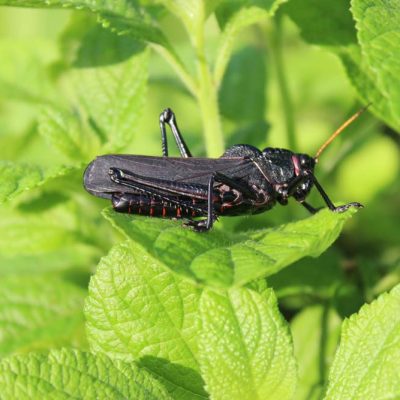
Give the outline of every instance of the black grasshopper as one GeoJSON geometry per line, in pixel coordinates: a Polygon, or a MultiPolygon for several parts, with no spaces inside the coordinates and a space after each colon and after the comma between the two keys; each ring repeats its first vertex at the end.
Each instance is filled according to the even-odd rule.
{"type": "Polygon", "coordinates": [[[277,203],[285,206],[291,196],[313,214],[318,210],[304,201],[314,185],[331,211],[342,212],[352,206],[363,207],[360,203],[353,202],[336,207],[332,202],[314,175],[314,168],[322,151],[342,130],[361,114],[362,109],[343,124],[320,149],[315,157],[296,153],[289,150],[267,147],[262,151],[250,145],[240,144],[232,146],[219,158],[193,158],[178,128],[175,115],[169,108],[160,114],[160,125],[162,140],[162,157],[130,155],[103,155],[98,157],[88,165],[84,174],[84,187],[91,194],[100,197],[110,199],[115,210],[119,212],[169,218],[185,218],[185,224],[197,231],[208,231],[219,216],[234,216],[246,214],[257,214],[271,209],[277,203]],[[168,149],[166,133],[166,123],[170,127],[182,157],[168,157],[168,149]],[[197,217],[206,217],[202,219],[193,219],[197,217]]]}

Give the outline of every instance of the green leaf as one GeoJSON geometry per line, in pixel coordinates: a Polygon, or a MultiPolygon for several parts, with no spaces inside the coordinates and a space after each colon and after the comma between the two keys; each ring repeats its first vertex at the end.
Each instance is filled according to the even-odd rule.
{"type": "Polygon", "coordinates": [[[190,35],[193,35],[193,39],[197,35],[197,31],[202,28],[202,25],[205,19],[205,9],[206,5],[204,0],[157,0],[159,3],[164,5],[167,9],[178,17],[182,21],[190,35]]]}
{"type": "Polygon", "coordinates": [[[353,0],[351,10],[356,21],[356,25],[363,58],[368,65],[370,73],[386,103],[385,112],[383,116],[385,120],[394,121],[393,128],[400,130],[400,85],[398,81],[398,77],[400,73],[400,52],[398,44],[400,40],[400,3],[396,0],[390,0],[377,2],[369,0],[353,0]]]}
{"type": "Polygon", "coordinates": [[[50,42],[33,38],[25,41],[14,36],[7,39],[3,33],[0,43],[0,52],[2,61],[0,64],[0,96],[6,100],[17,100],[18,102],[29,103],[33,105],[42,104],[51,104],[56,98],[56,93],[54,86],[50,80],[46,65],[55,57],[53,47],[50,42]]]}
{"type": "Polygon", "coordinates": [[[296,369],[291,340],[286,324],[278,311],[277,302],[272,290],[268,289],[260,294],[251,290],[242,288],[230,290],[226,293],[218,293],[206,289],[201,297],[200,310],[203,325],[200,341],[200,360],[202,374],[206,382],[206,388],[213,399],[270,399],[283,400],[292,398],[296,384],[296,369]]]}
{"type": "Polygon", "coordinates": [[[107,257],[103,258],[90,284],[88,297],[85,305],[86,325],[89,343],[93,352],[103,352],[114,358],[130,362],[134,360],[151,372],[166,386],[174,399],[199,399],[209,397],[203,388],[205,384],[212,398],[224,398],[235,399],[240,394],[246,398],[290,398],[295,386],[295,369],[291,343],[287,328],[278,311],[272,290],[263,290],[259,284],[261,293],[245,288],[216,292],[201,289],[196,285],[166,269],[159,261],[150,256],[138,244],[128,241],[114,247],[107,257]]]}
{"type": "Polygon", "coordinates": [[[137,132],[136,126],[144,104],[147,83],[148,53],[143,47],[126,39],[122,39],[110,32],[97,28],[86,37],[80,50],[75,65],[75,69],[71,72],[72,78],[76,84],[79,100],[89,117],[89,122],[93,130],[103,144],[102,148],[99,152],[103,153],[119,151],[131,143],[133,135],[137,132]],[[106,56],[102,47],[98,47],[100,43],[110,49],[106,56]]]}
{"type": "Polygon", "coordinates": [[[39,132],[49,143],[52,147],[56,148],[59,152],[73,160],[81,161],[81,160],[85,159],[85,140],[82,129],[80,125],[78,117],[71,114],[71,113],[53,108],[47,107],[42,112],[39,118],[39,132]]]}
{"type": "Polygon", "coordinates": [[[102,12],[99,17],[99,20],[104,28],[108,28],[114,33],[121,35],[127,35],[139,41],[144,41],[154,43],[162,46],[171,50],[171,46],[167,39],[159,28],[152,23],[146,23],[141,19],[141,15],[139,15],[134,18],[121,15],[116,15],[113,13],[102,12]]]}
{"type": "Polygon", "coordinates": [[[266,101],[265,97],[267,76],[266,73],[265,56],[255,47],[245,47],[233,55],[230,62],[222,83],[219,94],[220,112],[224,115],[237,123],[256,122],[263,121],[266,108],[266,101]],[[246,102],[242,101],[247,98],[246,102]],[[240,92],[240,96],[236,95],[240,92]]]}
{"type": "Polygon", "coordinates": [[[297,361],[299,379],[295,394],[293,399],[300,400],[320,400],[327,380],[327,372],[335,351],[339,338],[340,333],[341,319],[333,309],[326,306],[317,305],[305,309],[295,316],[291,323],[291,331],[293,338],[295,357],[297,361]]]}
{"type": "Polygon", "coordinates": [[[344,284],[345,280],[345,276],[341,267],[341,255],[337,250],[330,248],[317,259],[306,258],[295,263],[273,275],[268,278],[268,285],[273,288],[278,298],[298,296],[304,297],[306,302],[315,301],[315,299],[329,299],[335,291],[337,287],[344,284]],[[321,265],[323,265],[323,274],[321,274],[321,265]]]}
{"type": "Polygon", "coordinates": [[[400,284],[389,293],[384,294],[368,305],[364,305],[358,313],[345,320],[342,327],[340,346],[336,354],[329,376],[329,383],[325,399],[383,399],[394,399],[400,397],[400,382],[399,378],[400,372],[400,284]]]}
{"type": "Polygon", "coordinates": [[[40,8],[76,8],[80,9],[85,8],[95,11],[111,11],[116,13],[133,12],[134,8],[130,8],[129,1],[123,0],[119,0],[112,2],[104,0],[51,0],[1,0],[0,5],[19,7],[40,8]]]}
{"type": "Polygon", "coordinates": [[[175,399],[199,399],[208,397],[203,388],[204,383],[199,374],[197,335],[201,327],[198,313],[200,290],[188,282],[167,271],[162,265],[133,243],[124,243],[113,248],[107,257],[102,259],[89,287],[89,294],[85,307],[88,340],[93,351],[106,353],[111,357],[130,362],[136,359],[164,383],[175,399]]]}
{"type": "Polygon", "coordinates": [[[44,168],[39,166],[26,164],[19,164],[7,161],[0,161],[0,203],[5,201],[10,200],[24,192],[38,187],[49,181],[66,174],[74,170],[74,167],[58,166],[51,168],[44,168]]]}
{"type": "Polygon", "coordinates": [[[72,106],[44,109],[40,121],[40,133],[55,147],[69,158],[88,161],[100,153],[109,152],[118,152],[131,143],[134,136],[145,98],[147,83],[148,55],[144,45],[135,41],[130,37],[117,35],[100,27],[90,15],[75,13],[61,36],[60,45],[63,57],[53,68],[58,68],[63,80],[63,84],[69,89],[70,95],[68,101],[72,106]]]}
{"type": "Polygon", "coordinates": [[[301,34],[305,40],[313,44],[329,46],[344,46],[357,43],[356,32],[353,19],[349,10],[349,0],[322,1],[316,0],[291,0],[286,4],[282,8],[301,29],[301,34]]]}
{"type": "Polygon", "coordinates": [[[84,9],[98,14],[103,23],[109,27],[111,23],[113,29],[120,34],[124,34],[128,33],[137,39],[149,41],[164,45],[166,45],[166,39],[160,30],[154,23],[144,7],[139,6],[138,2],[126,0],[109,1],[103,0],[48,0],[0,0],[0,5],[4,5],[18,7],[41,8],[74,8],[79,10],[84,9]]]}
{"type": "Polygon", "coordinates": [[[44,213],[36,213],[28,214],[4,207],[0,211],[0,230],[2,233],[0,237],[0,254],[8,256],[42,254],[68,245],[76,241],[77,237],[75,230],[75,222],[69,213],[61,208],[56,208],[44,213]]]}
{"type": "Polygon", "coordinates": [[[106,209],[103,214],[111,223],[127,237],[143,245],[149,253],[161,261],[170,269],[192,279],[197,282],[220,287],[241,286],[255,279],[268,276],[275,273],[303,257],[308,256],[317,257],[333,243],[339,234],[345,222],[356,211],[353,209],[341,214],[333,213],[328,210],[324,210],[307,219],[270,229],[232,234],[215,230],[206,234],[198,234],[182,227],[173,222],[116,213],[110,209],[106,209]]]}
{"type": "Polygon", "coordinates": [[[228,23],[224,27],[220,40],[219,47],[217,51],[217,57],[214,70],[214,79],[217,85],[220,85],[222,80],[234,46],[239,32],[248,26],[259,22],[269,17],[271,14],[267,11],[258,7],[252,7],[248,8],[242,8],[230,18],[228,23]]]}
{"type": "Polygon", "coordinates": [[[362,54],[361,49],[357,46],[350,46],[346,48],[338,50],[338,54],[340,57],[348,75],[351,83],[358,93],[361,99],[365,104],[372,101],[372,106],[368,109],[373,112],[380,118],[386,121],[387,124],[391,126],[397,126],[396,117],[388,106],[387,100],[378,86],[375,80],[374,75],[362,54]]]}
{"type": "Polygon", "coordinates": [[[204,4],[206,17],[208,16],[217,9],[218,6],[226,0],[203,0],[204,4]]]}
{"type": "Polygon", "coordinates": [[[65,272],[69,270],[80,269],[78,270],[89,271],[90,267],[96,263],[99,255],[95,248],[81,243],[73,243],[70,245],[63,243],[61,248],[37,254],[22,254],[22,251],[16,251],[14,255],[0,254],[0,277],[4,275],[23,274],[31,274],[33,270],[37,274],[52,272],[65,272]]]}
{"type": "Polygon", "coordinates": [[[4,276],[0,281],[0,355],[3,356],[15,352],[24,352],[34,349],[47,349],[55,346],[70,345],[80,346],[85,344],[83,329],[84,320],[82,310],[85,291],[73,285],[52,277],[43,275],[39,276],[28,275],[24,276],[4,276]]]}
{"type": "Polygon", "coordinates": [[[16,356],[3,360],[0,364],[0,382],[2,389],[2,397],[12,399],[47,399],[51,398],[56,399],[119,399],[162,400],[171,398],[162,386],[149,373],[132,363],[128,364],[120,361],[111,360],[106,355],[95,355],[75,350],[61,349],[63,350],[53,350],[47,355],[34,353],[21,356],[16,356]]]}
{"type": "Polygon", "coordinates": [[[396,0],[385,2],[378,2],[363,0],[353,0],[351,10],[356,23],[352,18],[349,8],[349,0],[340,0],[332,2],[323,2],[316,0],[292,0],[282,8],[296,23],[300,27],[303,38],[313,44],[326,46],[340,57],[345,67],[352,84],[358,92],[359,96],[364,103],[372,102],[371,111],[395,129],[400,130],[399,95],[399,89],[397,85],[392,83],[398,81],[393,77],[398,76],[400,67],[396,55],[398,51],[400,8],[396,0]]]}
{"type": "Polygon", "coordinates": [[[288,0],[236,0],[232,1],[222,1],[220,5],[216,8],[216,14],[218,22],[221,28],[224,28],[230,20],[237,16],[234,14],[244,11],[248,8],[257,8],[261,11],[262,10],[268,11],[268,12],[272,17],[276,11],[281,4],[286,2],[288,0]]]}

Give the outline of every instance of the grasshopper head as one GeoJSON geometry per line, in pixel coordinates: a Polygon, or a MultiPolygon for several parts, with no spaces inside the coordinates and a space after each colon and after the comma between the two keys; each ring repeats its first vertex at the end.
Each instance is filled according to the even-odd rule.
{"type": "Polygon", "coordinates": [[[306,154],[292,154],[292,160],[295,174],[296,178],[300,176],[304,178],[293,188],[291,195],[298,201],[304,201],[307,196],[311,190],[313,185],[313,181],[314,169],[316,164],[316,160],[312,157],[306,154]]]}

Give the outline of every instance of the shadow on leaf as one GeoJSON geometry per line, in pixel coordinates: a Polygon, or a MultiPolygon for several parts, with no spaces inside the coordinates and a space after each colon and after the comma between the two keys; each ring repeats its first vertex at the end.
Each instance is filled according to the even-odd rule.
{"type": "Polygon", "coordinates": [[[170,362],[169,360],[152,356],[144,356],[137,361],[138,365],[145,368],[149,371],[163,384],[164,384],[169,392],[174,395],[174,398],[181,399],[201,399],[208,398],[208,395],[204,388],[205,384],[200,374],[191,368],[185,367],[179,364],[170,362]]]}

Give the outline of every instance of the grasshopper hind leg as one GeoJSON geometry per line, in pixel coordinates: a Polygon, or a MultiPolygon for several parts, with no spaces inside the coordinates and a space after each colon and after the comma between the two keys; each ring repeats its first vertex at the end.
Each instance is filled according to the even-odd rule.
{"type": "Polygon", "coordinates": [[[169,125],[174,137],[177,146],[181,156],[185,158],[192,157],[187,145],[184,140],[180,131],[177,124],[175,114],[170,108],[166,108],[160,115],[159,121],[162,141],[162,153],[164,157],[168,156],[168,146],[166,130],[165,125],[169,125]]]}

